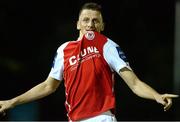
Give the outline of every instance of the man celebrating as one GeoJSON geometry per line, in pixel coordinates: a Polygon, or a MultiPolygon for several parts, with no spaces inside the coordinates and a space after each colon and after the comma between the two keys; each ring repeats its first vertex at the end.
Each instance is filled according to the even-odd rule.
{"type": "Polygon", "coordinates": [[[4,113],[3,112],[8,109],[12,108],[17,105],[25,103],[42,98],[56,91],[60,83],[64,80],[65,89],[66,97],[65,105],[68,113],[68,117],[69,121],[85,121],[83,122],[92,121],[100,121],[109,122],[116,121],[114,114],[115,105],[114,84],[114,73],[118,73],[119,75],[125,82],[134,93],[142,98],[151,99],[156,101],[164,106],[164,111],[168,110],[172,104],[172,98],[178,97],[178,95],[168,94],[160,94],[148,85],[141,81],[136,75],[131,68],[127,60],[125,55],[118,45],[113,41],[100,33],[104,30],[104,26],[103,19],[101,12],[101,6],[95,3],[85,3],[82,7],[79,13],[79,18],[77,22],[77,28],[79,31],[79,38],[75,41],[70,41],[63,44],[57,49],[57,54],[54,59],[53,66],[46,80],[23,94],[9,100],[0,101],[0,112],[4,113]]]}

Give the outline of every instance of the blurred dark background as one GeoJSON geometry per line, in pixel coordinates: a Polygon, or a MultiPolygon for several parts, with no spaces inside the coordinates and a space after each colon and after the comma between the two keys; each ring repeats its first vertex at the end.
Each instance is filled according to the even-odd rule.
{"type": "MultiPolygon", "coordinates": [[[[41,1],[7,0],[0,0],[0,30],[1,34],[0,39],[0,74],[1,78],[0,87],[0,100],[9,99],[23,93],[46,79],[49,73],[55,52],[60,45],[67,41],[76,39],[78,36],[78,32],[76,29],[76,23],[78,16],[78,11],[83,4],[90,1],[80,0],[41,1]]],[[[175,6],[176,1],[172,0],[131,0],[109,1],[97,0],[102,6],[105,25],[105,29],[104,34],[119,44],[125,53],[129,61],[131,66],[138,76],[145,82],[161,93],[173,93],[173,86],[174,48],[175,6]]],[[[180,116],[176,116],[179,109],[179,98],[174,100],[172,108],[165,113],[162,106],[154,101],[143,99],[134,95],[120,77],[116,75],[116,84],[115,88],[116,92],[117,104],[116,116],[118,120],[180,120],[180,116]]],[[[1,120],[67,120],[64,104],[65,99],[64,92],[64,87],[62,83],[58,90],[53,94],[40,100],[35,101],[30,103],[18,106],[15,108],[7,111],[7,115],[1,118],[1,120]]]]}

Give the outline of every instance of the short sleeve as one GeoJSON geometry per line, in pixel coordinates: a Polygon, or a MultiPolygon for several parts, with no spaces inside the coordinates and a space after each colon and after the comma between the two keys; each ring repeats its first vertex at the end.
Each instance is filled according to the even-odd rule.
{"type": "Polygon", "coordinates": [[[59,47],[56,52],[56,54],[54,58],[53,64],[50,72],[49,75],[51,77],[58,80],[63,80],[63,76],[64,64],[64,52],[63,51],[65,47],[66,47],[68,43],[65,43],[59,47]]]}
{"type": "Polygon", "coordinates": [[[129,67],[129,63],[124,53],[121,49],[120,46],[108,38],[108,40],[104,46],[103,49],[103,54],[106,61],[109,65],[112,70],[117,72],[118,74],[119,72],[119,70],[125,67],[126,67],[131,70],[130,65],[129,67]]]}

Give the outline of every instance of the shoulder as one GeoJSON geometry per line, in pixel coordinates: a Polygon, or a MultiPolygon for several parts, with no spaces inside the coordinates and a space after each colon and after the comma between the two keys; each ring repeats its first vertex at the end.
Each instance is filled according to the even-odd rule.
{"type": "Polygon", "coordinates": [[[107,41],[105,45],[107,47],[118,47],[119,45],[111,39],[109,38],[107,38],[107,41]]]}
{"type": "Polygon", "coordinates": [[[63,51],[66,46],[71,42],[69,41],[67,42],[66,42],[62,44],[58,47],[57,52],[59,52],[63,51]]]}

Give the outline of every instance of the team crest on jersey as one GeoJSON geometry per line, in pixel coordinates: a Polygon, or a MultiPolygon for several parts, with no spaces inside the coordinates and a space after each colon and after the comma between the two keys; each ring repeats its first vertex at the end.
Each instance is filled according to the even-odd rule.
{"type": "Polygon", "coordinates": [[[94,32],[92,31],[88,31],[85,35],[85,37],[89,40],[93,40],[95,36],[94,32]]]}

